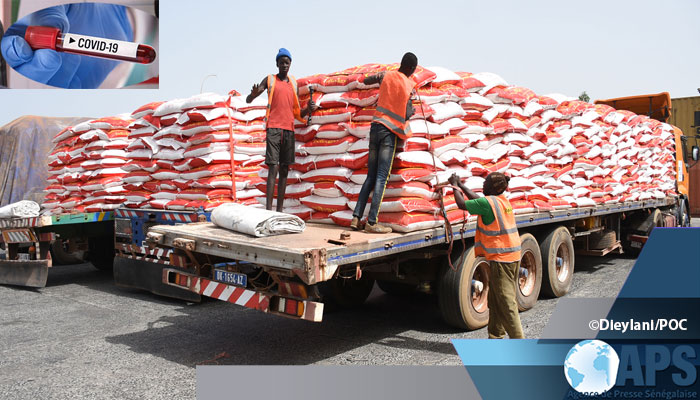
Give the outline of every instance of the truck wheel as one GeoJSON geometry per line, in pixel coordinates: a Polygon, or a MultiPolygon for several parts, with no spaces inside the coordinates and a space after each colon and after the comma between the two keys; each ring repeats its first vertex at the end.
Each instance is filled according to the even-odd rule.
{"type": "Polygon", "coordinates": [[[690,226],[691,218],[689,214],[687,205],[685,199],[681,199],[681,202],[679,207],[678,216],[678,226],[683,227],[688,227],[690,226]]]}
{"type": "Polygon", "coordinates": [[[519,311],[524,311],[533,307],[537,300],[540,292],[542,280],[542,259],[539,246],[534,236],[528,233],[520,235],[521,245],[521,258],[520,269],[518,277],[518,288],[516,295],[519,311]]]}
{"type": "Polygon", "coordinates": [[[540,247],[543,263],[543,282],[542,289],[547,295],[555,297],[560,297],[566,294],[570,290],[574,269],[574,251],[573,242],[570,234],[567,228],[563,226],[559,226],[546,234],[541,242],[540,247]]]}
{"type": "Polygon", "coordinates": [[[417,285],[391,281],[378,280],[377,284],[381,290],[390,295],[397,296],[407,296],[415,293],[416,291],[417,285]]]}
{"type": "Polygon", "coordinates": [[[66,265],[81,264],[86,262],[85,257],[85,252],[81,250],[78,250],[74,252],[68,252],[64,247],[64,243],[62,239],[57,239],[51,243],[50,247],[50,251],[53,265],[66,265]]]}
{"type": "Polygon", "coordinates": [[[114,238],[110,236],[100,236],[96,237],[90,237],[88,240],[88,259],[93,265],[97,269],[105,271],[110,271],[113,267],[114,255],[115,251],[114,246],[114,238]]]}
{"type": "MultiPolygon", "coordinates": [[[[654,209],[650,217],[653,222],[649,228],[645,231],[631,231],[631,233],[637,233],[641,235],[647,236],[651,235],[652,230],[656,227],[664,227],[664,219],[663,215],[659,209],[654,209]]],[[[641,252],[643,246],[637,247],[633,247],[631,241],[627,240],[627,235],[624,235],[622,244],[623,246],[623,250],[625,254],[634,257],[638,257],[641,252]]]]}
{"type": "Polygon", "coordinates": [[[593,250],[597,250],[606,249],[614,245],[617,241],[616,232],[611,229],[606,229],[600,232],[595,232],[590,235],[588,240],[589,248],[593,250]]]}
{"type": "Polygon", "coordinates": [[[374,279],[364,277],[359,280],[352,278],[347,279],[341,278],[336,278],[319,284],[319,289],[323,297],[323,301],[345,308],[351,308],[359,306],[365,302],[373,288],[374,284],[374,279]]]}
{"type": "Polygon", "coordinates": [[[438,286],[438,297],[440,309],[444,320],[449,324],[460,329],[472,330],[481,328],[488,324],[489,316],[488,304],[487,300],[489,284],[489,265],[485,258],[475,256],[473,245],[469,245],[458,257],[453,257],[453,265],[455,269],[450,268],[446,260],[441,270],[438,286]]]}

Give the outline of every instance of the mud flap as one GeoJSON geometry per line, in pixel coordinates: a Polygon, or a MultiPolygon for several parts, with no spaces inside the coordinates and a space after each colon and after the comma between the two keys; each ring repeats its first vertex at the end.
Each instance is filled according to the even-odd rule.
{"type": "Polygon", "coordinates": [[[50,260],[0,260],[0,284],[5,285],[12,285],[28,287],[41,288],[46,286],[50,260]]]}
{"type": "Polygon", "coordinates": [[[201,295],[191,292],[187,290],[164,284],[162,281],[163,271],[164,268],[173,268],[172,266],[116,256],[114,259],[113,270],[115,284],[120,287],[146,290],[156,295],[183,300],[190,302],[201,302],[201,295]]]}

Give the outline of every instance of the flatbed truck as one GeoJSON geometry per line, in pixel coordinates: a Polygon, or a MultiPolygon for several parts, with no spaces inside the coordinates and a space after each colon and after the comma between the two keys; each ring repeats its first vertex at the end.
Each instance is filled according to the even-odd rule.
{"type": "MultiPolygon", "coordinates": [[[[484,258],[475,256],[473,239],[476,226],[475,221],[408,233],[372,234],[350,231],[342,227],[309,223],[303,233],[257,238],[223,229],[201,219],[184,224],[152,225],[147,230],[141,244],[145,250],[168,252],[168,265],[161,268],[162,284],[198,295],[217,299],[274,314],[313,321],[321,321],[325,304],[351,306],[363,303],[376,282],[381,289],[390,294],[403,294],[418,290],[437,294],[444,321],[461,329],[478,329],[488,323],[488,264],[484,258]]],[[[517,215],[516,220],[522,243],[522,256],[517,295],[519,309],[523,311],[533,307],[540,294],[556,297],[565,295],[571,288],[576,254],[600,256],[615,252],[638,255],[654,227],[689,226],[687,153],[697,162],[697,147],[688,152],[682,132],[676,128],[676,195],[653,199],[529,213],[517,215]]],[[[624,109],[624,100],[615,105],[624,109]]],[[[654,95],[668,97],[668,93],[654,95]]]]}

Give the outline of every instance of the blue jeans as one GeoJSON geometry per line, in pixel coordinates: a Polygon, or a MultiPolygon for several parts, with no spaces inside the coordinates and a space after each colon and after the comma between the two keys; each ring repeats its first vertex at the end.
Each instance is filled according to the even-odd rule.
{"type": "Polygon", "coordinates": [[[353,215],[361,220],[370,194],[372,192],[372,200],[368,217],[368,223],[372,225],[376,224],[380,205],[383,197],[386,184],[392,166],[397,140],[397,136],[382,124],[372,122],[369,137],[368,173],[365,181],[362,186],[356,206],[353,215]]]}

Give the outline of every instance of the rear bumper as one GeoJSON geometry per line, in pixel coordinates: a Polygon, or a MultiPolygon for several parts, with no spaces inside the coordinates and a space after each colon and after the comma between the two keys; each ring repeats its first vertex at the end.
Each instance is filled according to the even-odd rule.
{"type": "Polygon", "coordinates": [[[0,260],[0,284],[40,288],[46,286],[48,271],[52,260],[44,260],[0,260]]]}
{"type": "Polygon", "coordinates": [[[306,300],[293,299],[251,290],[241,287],[218,282],[174,269],[163,268],[163,283],[172,286],[191,291],[200,295],[209,297],[268,313],[316,322],[322,321],[323,303],[306,300]],[[298,310],[296,314],[292,315],[289,310],[298,310]],[[290,304],[295,304],[291,308],[290,304]]]}

